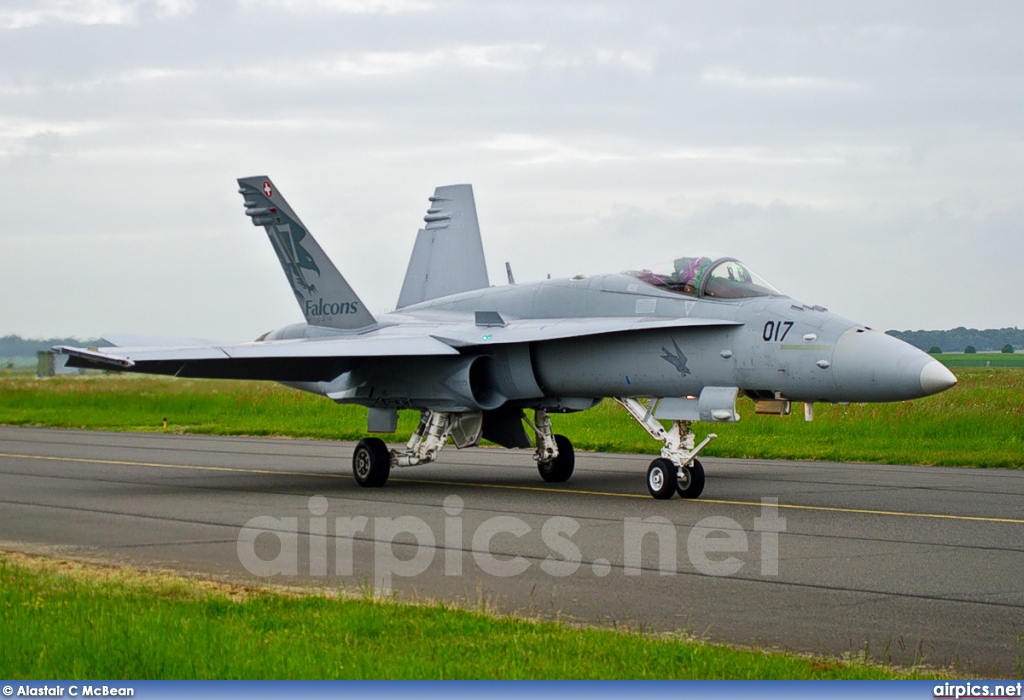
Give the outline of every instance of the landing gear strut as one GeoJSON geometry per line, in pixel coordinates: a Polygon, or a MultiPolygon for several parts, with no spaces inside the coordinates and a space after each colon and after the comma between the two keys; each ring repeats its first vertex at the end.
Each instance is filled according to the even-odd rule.
{"type": "Polygon", "coordinates": [[[450,436],[453,426],[452,414],[427,410],[422,413],[419,425],[408,442],[404,451],[391,450],[392,465],[400,467],[404,467],[430,463],[436,460],[438,454],[450,436]]]}
{"type": "Polygon", "coordinates": [[[669,499],[676,493],[685,498],[699,498],[705,485],[705,475],[702,465],[695,457],[718,435],[711,433],[695,447],[695,438],[690,421],[676,420],[668,431],[653,417],[653,401],[651,409],[636,399],[615,397],[614,400],[624,407],[637,422],[655,439],[663,443],[661,457],[650,464],[647,477],[648,490],[655,499],[669,499]]]}
{"type": "Polygon", "coordinates": [[[550,418],[545,410],[536,408],[534,421],[530,421],[524,414],[523,418],[533,429],[536,435],[537,450],[534,458],[537,462],[539,472],[543,480],[550,483],[564,483],[573,475],[575,460],[574,451],[570,440],[565,436],[552,433],[550,418]]]}

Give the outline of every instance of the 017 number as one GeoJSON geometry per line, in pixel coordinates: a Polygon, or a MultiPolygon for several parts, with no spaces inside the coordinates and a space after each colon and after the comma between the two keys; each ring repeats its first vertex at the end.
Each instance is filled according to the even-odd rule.
{"type": "Polygon", "coordinates": [[[767,321],[764,326],[762,336],[764,341],[769,342],[773,341],[782,342],[795,323],[791,321],[781,321],[777,322],[771,321],[767,321]]]}

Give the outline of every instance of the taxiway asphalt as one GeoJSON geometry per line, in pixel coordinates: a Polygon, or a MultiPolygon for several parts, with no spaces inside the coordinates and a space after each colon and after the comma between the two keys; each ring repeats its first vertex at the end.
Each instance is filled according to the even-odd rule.
{"type": "Polygon", "coordinates": [[[853,654],[904,664],[956,665],[971,673],[1007,676],[1022,672],[1024,650],[1024,473],[1019,471],[706,458],[707,486],[702,499],[657,501],[647,495],[644,479],[650,456],[578,453],[576,474],[566,485],[541,482],[529,452],[479,448],[443,451],[438,464],[395,471],[383,489],[361,489],[350,476],[353,443],[0,427],[0,546],[277,583],[356,589],[389,581],[399,596],[446,600],[580,622],[688,632],[707,639],[834,655],[853,654]],[[273,568],[285,573],[263,578],[273,568]]]}

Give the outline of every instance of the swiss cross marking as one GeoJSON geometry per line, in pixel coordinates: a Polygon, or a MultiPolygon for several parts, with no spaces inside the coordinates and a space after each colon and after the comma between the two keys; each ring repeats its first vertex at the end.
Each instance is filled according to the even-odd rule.
{"type": "Polygon", "coordinates": [[[271,185],[268,181],[264,181],[262,187],[263,192],[268,198],[272,197],[273,191],[271,185]]]}

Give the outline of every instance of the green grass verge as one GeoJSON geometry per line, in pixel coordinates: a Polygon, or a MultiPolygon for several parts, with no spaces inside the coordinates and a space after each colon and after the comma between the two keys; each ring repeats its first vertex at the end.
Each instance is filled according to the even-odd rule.
{"type": "Polygon", "coordinates": [[[943,353],[932,356],[948,367],[952,368],[973,367],[1001,367],[1024,368],[1024,354],[994,353],[977,353],[973,354],[959,353],[943,353]]]}
{"type": "MultiPolygon", "coordinates": [[[[911,402],[844,406],[816,405],[814,422],[804,422],[799,405],[792,416],[755,416],[751,401],[740,400],[741,422],[725,425],[695,424],[699,437],[713,429],[720,435],[704,454],[721,457],[822,460],[985,467],[1024,468],[1024,372],[1011,369],[957,368],[958,386],[942,394],[911,402]]],[[[160,432],[164,416],[170,421],[167,431],[227,435],[284,436],[325,439],[359,439],[365,436],[366,408],[336,405],[327,399],[267,383],[176,379],[130,375],[97,375],[40,380],[24,377],[0,377],[0,424],[160,432]]],[[[659,446],[613,402],[604,402],[593,410],[577,414],[552,416],[556,431],[567,435],[578,449],[611,452],[657,453],[659,446]]],[[[390,441],[405,441],[417,423],[418,413],[403,411],[397,434],[383,437],[390,441]]]]}
{"type": "Polygon", "coordinates": [[[635,631],[580,629],[557,623],[496,616],[434,604],[416,605],[372,598],[287,592],[203,582],[167,574],[150,574],[0,553],[0,620],[4,641],[0,648],[0,678],[126,679],[652,679],[859,679],[939,677],[932,671],[899,672],[874,665],[741,649],[635,631]]]}

